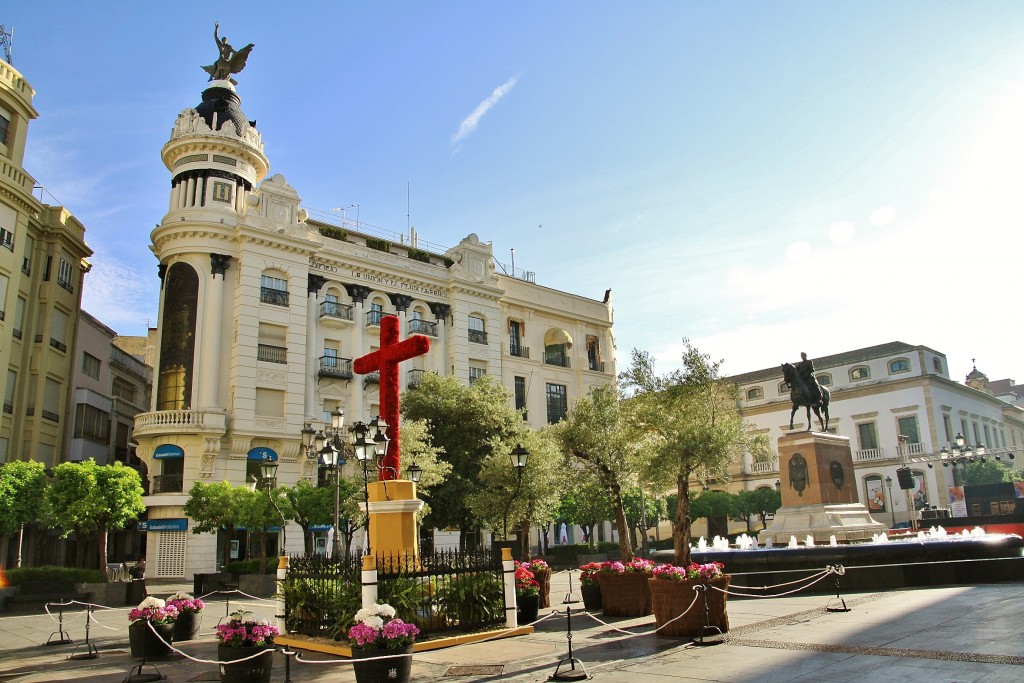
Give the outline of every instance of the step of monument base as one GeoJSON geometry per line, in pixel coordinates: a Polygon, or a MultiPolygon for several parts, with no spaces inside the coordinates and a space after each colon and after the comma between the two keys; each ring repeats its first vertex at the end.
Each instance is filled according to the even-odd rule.
{"type": "Polygon", "coordinates": [[[813,537],[815,544],[828,544],[833,536],[841,543],[870,541],[874,535],[886,532],[888,525],[875,521],[863,504],[853,504],[789,506],[778,510],[773,521],[759,536],[763,541],[771,538],[774,545],[787,545],[794,536],[799,543],[804,544],[808,536],[813,537]]]}

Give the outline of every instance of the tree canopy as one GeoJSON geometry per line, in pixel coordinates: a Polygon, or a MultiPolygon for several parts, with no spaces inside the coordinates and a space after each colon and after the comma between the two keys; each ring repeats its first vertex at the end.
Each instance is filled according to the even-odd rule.
{"type": "Polygon", "coordinates": [[[48,483],[44,465],[37,461],[12,461],[0,465],[0,541],[0,569],[5,568],[9,540],[11,535],[20,533],[23,525],[34,523],[43,519],[46,513],[44,494],[48,483]]]}

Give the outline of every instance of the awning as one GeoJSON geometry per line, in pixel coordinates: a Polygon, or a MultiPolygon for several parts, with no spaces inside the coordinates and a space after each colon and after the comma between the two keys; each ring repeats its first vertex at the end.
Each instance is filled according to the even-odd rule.
{"type": "Polygon", "coordinates": [[[179,446],[172,444],[160,444],[154,451],[153,457],[156,459],[166,459],[183,458],[184,454],[183,449],[179,446]]]}
{"type": "Polygon", "coordinates": [[[258,447],[250,450],[247,455],[247,460],[268,461],[278,461],[278,454],[272,449],[264,447],[258,447]]]}

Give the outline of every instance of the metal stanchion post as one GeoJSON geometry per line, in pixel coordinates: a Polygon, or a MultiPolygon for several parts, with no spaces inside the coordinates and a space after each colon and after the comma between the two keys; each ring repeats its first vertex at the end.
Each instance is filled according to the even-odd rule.
{"type": "Polygon", "coordinates": [[[63,609],[64,603],[61,603],[57,606],[59,607],[58,618],[58,631],[50,634],[50,636],[44,645],[50,646],[51,645],[68,644],[73,642],[69,635],[63,628],[63,609]],[[54,635],[58,635],[60,639],[54,640],[53,638],[54,635]]]}
{"type": "Polygon", "coordinates": [[[84,644],[86,648],[86,652],[78,654],[77,649],[82,646],[77,646],[68,659],[70,660],[89,659],[93,659],[99,656],[98,649],[95,644],[90,642],[90,629],[93,607],[92,605],[87,605],[85,631],[85,640],[84,644]]]}
{"type": "Polygon", "coordinates": [[[566,636],[568,645],[568,657],[560,661],[555,670],[548,680],[553,681],[567,681],[586,680],[592,678],[580,660],[574,657],[572,645],[571,604],[579,602],[572,597],[572,573],[569,572],[569,590],[563,602],[566,606],[567,628],[566,636]],[[569,667],[565,672],[561,670],[562,665],[568,663],[569,667]]]}

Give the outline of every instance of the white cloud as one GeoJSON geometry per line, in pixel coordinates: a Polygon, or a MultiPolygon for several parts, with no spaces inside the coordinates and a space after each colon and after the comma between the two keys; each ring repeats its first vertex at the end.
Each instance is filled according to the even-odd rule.
{"type": "Polygon", "coordinates": [[[456,146],[466,137],[476,130],[482,117],[502,99],[516,84],[519,77],[515,76],[494,90],[491,95],[480,103],[469,116],[466,117],[461,123],[459,129],[452,139],[452,145],[456,146]]]}
{"type": "Polygon", "coordinates": [[[787,246],[785,253],[787,260],[795,262],[803,260],[809,256],[812,250],[810,245],[805,241],[798,241],[787,246]]]}
{"type": "Polygon", "coordinates": [[[885,226],[893,222],[897,216],[897,212],[895,208],[886,206],[873,211],[869,218],[869,222],[873,225],[879,227],[885,226]]]}
{"type": "Polygon", "coordinates": [[[829,229],[829,238],[836,244],[845,244],[851,240],[855,231],[854,226],[849,222],[844,221],[833,224],[829,229]]]}

